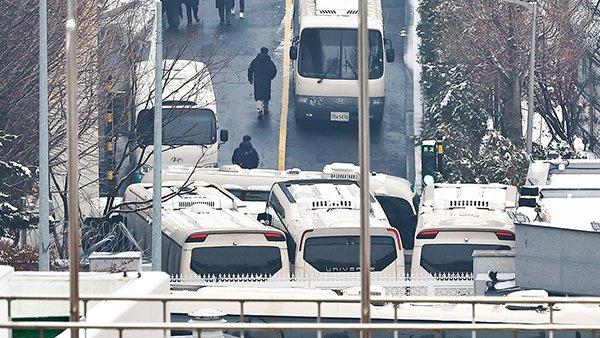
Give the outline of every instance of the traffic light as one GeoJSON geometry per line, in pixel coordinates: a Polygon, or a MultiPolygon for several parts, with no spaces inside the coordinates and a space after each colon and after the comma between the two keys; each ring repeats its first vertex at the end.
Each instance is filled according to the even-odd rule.
{"type": "Polygon", "coordinates": [[[421,162],[422,182],[424,186],[433,184],[438,176],[443,173],[443,160],[444,146],[442,140],[423,140],[421,147],[421,162]]]}

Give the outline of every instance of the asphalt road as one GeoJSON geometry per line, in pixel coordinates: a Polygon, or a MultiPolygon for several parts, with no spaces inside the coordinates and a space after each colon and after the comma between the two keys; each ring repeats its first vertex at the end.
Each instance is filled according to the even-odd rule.
{"type": "MultiPolygon", "coordinates": [[[[212,0],[201,0],[200,10],[202,19],[200,24],[188,26],[185,17],[177,32],[164,31],[165,57],[173,57],[182,52],[182,59],[195,59],[208,63],[213,75],[213,83],[217,97],[219,128],[229,129],[230,141],[221,147],[219,158],[219,164],[230,163],[231,154],[245,133],[251,135],[253,144],[260,154],[260,167],[277,168],[281,110],[282,78],[281,74],[284,30],[283,21],[285,10],[285,0],[246,0],[246,17],[242,20],[235,18],[232,26],[220,25],[217,11],[212,0]],[[273,82],[272,89],[271,114],[263,120],[257,120],[251,85],[246,81],[246,68],[262,46],[268,47],[273,60],[277,66],[279,73],[273,82]]],[[[386,83],[386,108],[383,124],[379,130],[373,129],[371,137],[372,146],[371,165],[373,170],[406,177],[406,147],[407,143],[406,112],[412,110],[411,84],[403,60],[403,42],[399,34],[405,23],[404,0],[382,0],[386,25],[386,37],[391,39],[396,50],[396,62],[388,65],[386,83]]],[[[286,168],[296,167],[313,170],[321,169],[324,164],[332,162],[358,162],[358,130],[355,125],[329,124],[299,128],[295,122],[293,112],[293,87],[291,87],[287,129],[286,168]]]]}

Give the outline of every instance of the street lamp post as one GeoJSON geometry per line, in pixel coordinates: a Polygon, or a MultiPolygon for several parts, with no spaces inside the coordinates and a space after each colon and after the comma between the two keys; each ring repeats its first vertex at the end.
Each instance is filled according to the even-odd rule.
{"type": "Polygon", "coordinates": [[[537,8],[537,2],[528,2],[520,0],[499,0],[503,2],[514,4],[524,7],[532,11],[531,47],[529,66],[529,82],[528,105],[528,111],[526,135],[526,150],[528,155],[531,156],[532,152],[532,131],[533,121],[534,99],[534,87],[535,65],[536,43],[536,30],[537,8]]]}

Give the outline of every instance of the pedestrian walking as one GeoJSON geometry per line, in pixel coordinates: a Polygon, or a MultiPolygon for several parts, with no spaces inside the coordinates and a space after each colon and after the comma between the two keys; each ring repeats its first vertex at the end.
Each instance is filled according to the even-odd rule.
{"type": "Polygon", "coordinates": [[[239,147],[234,150],[232,157],[232,163],[238,165],[242,168],[247,169],[253,169],[258,167],[259,161],[258,153],[251,143],[251,136],[245,134],[242,141],[239,145],[239,147]]]}
{"type": "Polygon", "coordinates": [[[239,18],[242,19],[244,18],[245,4],[245,0],[239,0],[239,18]]]}
{"type": "Polygon", "coordinates": [[[269,102],[271,98],[271,82],[275,77],[277,73],[275,65],[268,54],[268,50],[266,47],[262,47],[259,54],[253,59],[248,69],[248,80],[254,87],[254,96],[258,113],[258,118],[261,119],[263,115],[269,113],[269,102]]]}
{"type": "Polygon", "coordinates": [[[235,4],[234,0],[215,0],[215,5],[218,10],[220,19],[220,23],[226,23],[227,26],[231,25],[231,10],[234,8],[235,4]]]}
{"type": "Polygon", "coordinates": [[[178,29],[181,20],[183,16],[182,15],[181,0],[165,0],[163,6],[163,12],[165,12],[167,16],[167,20],[169,27],[169,29],[174,31],[178,29]]]}
{"type": "Polygon", "coordinates": [[[192,25],[194,20],[195,20],[197,24],[199,21],[199,17],[198,13],[199,9],[199,0],[185,0],[186,11],[187,15],[188,25],[192,25]]]}

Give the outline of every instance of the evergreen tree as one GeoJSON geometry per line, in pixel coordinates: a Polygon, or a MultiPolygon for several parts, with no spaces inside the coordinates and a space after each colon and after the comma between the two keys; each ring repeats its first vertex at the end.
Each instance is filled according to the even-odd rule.
{"type": "Polygon", "coordinates": [[[1,157],[5,153],[6,144],[17,139],[15,135],[0,134],[0,237],[6,237],[17,238],[18,230],[27,228],[35,224],[36,218],[32,210],[27,207],[25,200],[28,196],[29,188],[31,184],[31,171],[26,167],[16,162],[1,157]]]}

